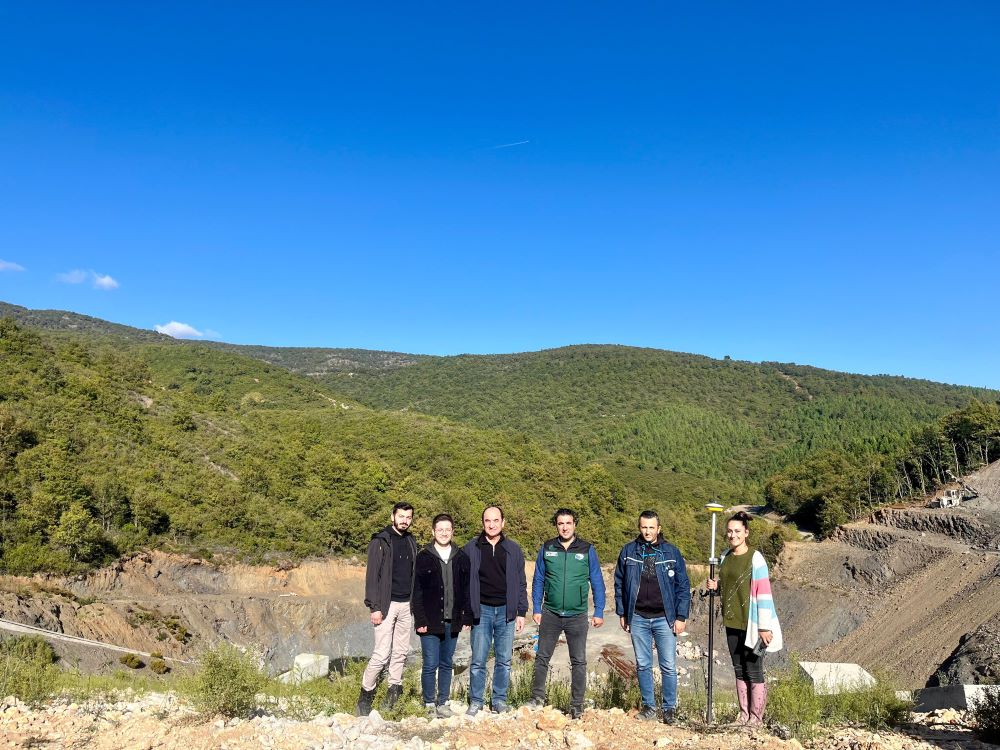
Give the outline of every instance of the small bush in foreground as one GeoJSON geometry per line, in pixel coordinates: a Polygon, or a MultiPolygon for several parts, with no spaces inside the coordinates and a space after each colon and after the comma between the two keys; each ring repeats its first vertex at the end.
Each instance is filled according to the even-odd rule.
{"type": "Polygon", "coordinates": [[[887,728],[906,720],[910,707],[909,702],[897,698],[894,684],[882,676],[874,686],[862,687],[829,696],[818,696],[814,692],[811,684],[799,670],[797,663],[793,662],[788,669],[778,673],[770,683],[766,719],[787,726],[794,735],[803,738],[811,737],[817,724],[833,725],[848,724],[858,725],[877,730],[887,728]]]}
{"type": "Polygon", "coordinates": [[[191,698],[196,708],[204,714],[211,715],[219,714],[229,717],[244,717],[257,707],[257,694],[267,685],[267,679],[253,657],[228,644],[224,644],[207,652],[201,657],[199,667],[190,685],[191,698]]]}
{"type": "Polygon", "coordinates": [[[12,695],[30,704],[39,704],[51,696],[56,690],[59,674],[53,663],[55,656],[48,644],[39,638],[13,638],[0,644],[0,692],[3,696],[12,695]]]}
{"type": "Polygon", "coordinates": [[[627,680],[612,669],[602,677],[600,677],[590,686],[595,708],[602,709],[620,708],[626,711],[641,708],[641,694],[636,680],[627,680]]]}
{"type": "Polygon", "coordinates": [[[119,662],[130,669],[140,669],[145,666],[145,662],[136,654],[132,653],[128,653],[119,657],[119,662]]]}
{"type": "Polygon", "coordinates": [[[1000,744],[1000,687],[995,686],[987,689],[982,697],[978,700],[972,708],[972,717],[974,721],[977,736],[983,741],[995,744],[1000,744]]]}

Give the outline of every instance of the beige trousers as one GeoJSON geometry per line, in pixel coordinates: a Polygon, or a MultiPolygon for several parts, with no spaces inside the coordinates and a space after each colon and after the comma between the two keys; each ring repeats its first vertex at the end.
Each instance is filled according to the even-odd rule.
{"type": "Polygon", "coordinates": [[[402,683],[405,661],[409,652],[410,634],[412,627],[412,616],[409,602],[391,602],[388,612],[379,625],[374,627],[374,636],[375,640],[373,652],[362,678],[362,689],[373,690],[376,686],[379,675],[388,662],[388,681],[390,685],[402,683]]]}

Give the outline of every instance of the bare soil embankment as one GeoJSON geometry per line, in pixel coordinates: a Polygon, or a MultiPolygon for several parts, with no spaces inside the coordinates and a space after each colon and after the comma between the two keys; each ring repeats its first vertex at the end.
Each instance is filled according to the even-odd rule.
{"type": "MultiPolygon", "coordinates": [[[[889,508],[876,512],[867,521],[845,525],[829,540],[819,543],[792,543],[783,555],[778,577],[783,595],[776,594],[790,648],[815,659],[856,662],[870,669],[891,674],[907,688],[920,687],[930,682],[980,678],[987,675],[976,661],[997,651],[986,647],[997,631],[987,625],[1000,619],[1000,558],[996,547],[1000,534],[1000,498],[981,491],[980,497],[955,508],[889,508]],[[951,658],[952,667],[939,673],[939,668],[951,658]]],[[[966,479],[978,488],[1000,488],[1000,462],[966,479]]]]}
{"type": "MultiPolygon", "coordinates": [[[[243,646],[260,646],[268,663],[276,670],[286,669],[297,652],[314,651],[337,657],[368,647],[371,635],[363,600],[363,567],[335,560],[310,561],[289,570],[247,565],[216,566],[199,560],[158,552],[142,553],[80,578],[5,578],[0,584],[0,615],[6,619],[147,652],[159,651],[169,658],[188,659],[223,640],[243,646]]],[[[82,668],[95,669],[117,658],[93,649],[69,649],[82,668]]]]}

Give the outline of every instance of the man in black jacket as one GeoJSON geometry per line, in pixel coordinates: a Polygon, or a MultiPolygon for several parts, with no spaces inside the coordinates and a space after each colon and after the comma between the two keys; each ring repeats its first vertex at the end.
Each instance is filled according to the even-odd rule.
{"type": "Polygon", "coordinates": [[[368,547],[365,595],[365,603],[371,611],[370,620],[374,628],[375,642],[373,652],[362,678],[361,691],[357,706],[358,715],[364,716],[370,713],[379,675],[388,663],[388,688],[384,708],[390,709],[402,695],[402,681],[405,661],[409,651],[410,632],[412,625],[411,603],[417,547],[409,531],[413,516],[413,506],[406,502],[396,502],[392,508],[391,524],[374,535],[368,547]]]}
{"type": "Polygon", "coordinates": [[[492,687],[492,709],[499,714],[508,711],[507,697],[510,675],[514,634],[522,632],[528,605],[524,555],[521,547],[502,533],[505,521],[502,510],[496,506],[490,506],[483,511],[483,532],[466,544],[464,549],[470,560],[470,603],[474,618],[471,637],[472,657],[470,668],[469,707],[467,715],[475,715],[483,708],[485,699],[486,665],[492,647],[495,659],[492,687]]]}
{"type": "Polygon", "coordinates": [[[447,707],[453,674],[453,658],[459,633],[470,628],[473,621],[469,598],[470,561],[466,553],[452,541],[454,526],[452,517],[445,513],[436,515],[432,523],[434,541],[418,552],[412,606],[414,625],[420,638],[423,664],[421,676],[422,695],[429,718],[446,717],[452,715],[447,707]]]}

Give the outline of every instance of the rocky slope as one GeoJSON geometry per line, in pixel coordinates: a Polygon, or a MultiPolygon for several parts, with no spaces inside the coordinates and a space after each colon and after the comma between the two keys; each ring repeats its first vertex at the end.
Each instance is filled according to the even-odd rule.
{"type": "MultiPolygon", "coordinates": [[[[74,578],[5,578],[0,585],[0,616],[22,623],[148,652],[155,650],[176,659],[193,659],[199,652],[224,640],[243,646],[258,645],[274,672],[287,669],[296,653],[310,651],[329,654],[335,658],[368,648],[371,636],[363,600],[363,567],[339,560],[310,561],[289,570],[247,565],[218,566],[190,558],[159,552],[142,553],[85,576],[74,578]]],[[[93,669],[108,659],[105,654],[76,650],[72,655],[93,669]]]]}
{"type": "Polygon", "coordinates": [[[929,685],[968,684],[1000,684],[1000,617],[993,617],[962,637],[957,648],[939,668],[929,681],[929,685]]]}
{"type": "MultiPolygon", "coordinates": [[[[1000,498],[991,489],[959,507],[942,509],[925,507],[891,508],[876,512],[866,521],[843,526],[833,539],[820,543],[789,544],[781,560],[777,601],[785,623],[787,641],[791,649],[821,660],[857,662],[872,670],[887,672],[907,688],[957,680],[986,681],[985,662],[998,651],[995,623],[1000,615],[1000,559],[996,545],[1000,535],[1000,498]]],[[[983,488],[1000,488],[1000,463],[995,463],[967,479],[983,488]]]]}

